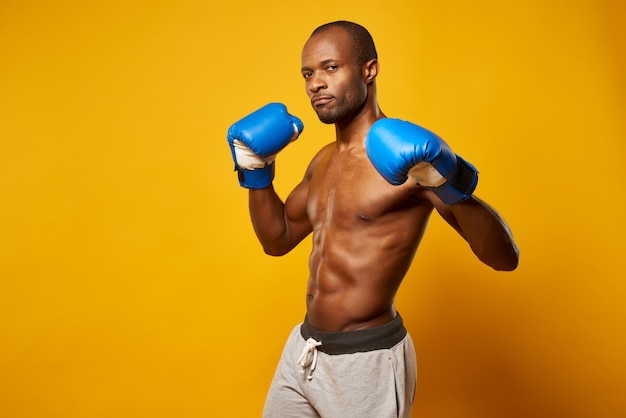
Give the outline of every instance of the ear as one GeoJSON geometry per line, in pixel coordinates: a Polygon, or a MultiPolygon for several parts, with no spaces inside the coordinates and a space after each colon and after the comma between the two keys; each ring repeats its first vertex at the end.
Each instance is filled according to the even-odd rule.
{"type": "Polygon", "coordinates": [[[368,85],[375,80],[378,74],[379,70],[379,64],[377,59],[372,59],[364,64],[363,69],[363,75],[365,80],[368,85]]]}

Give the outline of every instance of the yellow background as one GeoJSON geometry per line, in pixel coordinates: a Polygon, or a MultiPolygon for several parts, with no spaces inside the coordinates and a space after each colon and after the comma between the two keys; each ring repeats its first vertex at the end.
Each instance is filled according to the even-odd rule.
{"type": "Polygon", "coordinates": [[[445,1],[323,2],[237,1],[1,1],[0,6],[0,414],[1,418],[190,417],[257,417],[287,333],[303,317],[309,241],[281,259],[263,255],[247,215],[247,193],[238,186],[225,136],[229,124],[269,101],[281,101],[305,122],[305,133],[278,157],[276,187],[283,197],[297,183],[314,151],[334,138],[332,128],[319,123],[306,98],[299,72],[301,47],[315,26],[339,18],[365,24],[374,36],[380,54],[379,99],[384,112],[434,129],[482,172],[477,194],[495,206],[510,224],[521,250],[521,266],[514,273],[497,273],[480,264],[451,229],[435,216],[396,302],[416,343],[420,371],[415,416],[472,418],[533,417],[601,418],[626,416],[626,286],[623,272],[626,201],[625,6],[618,0],[445,1]]]}

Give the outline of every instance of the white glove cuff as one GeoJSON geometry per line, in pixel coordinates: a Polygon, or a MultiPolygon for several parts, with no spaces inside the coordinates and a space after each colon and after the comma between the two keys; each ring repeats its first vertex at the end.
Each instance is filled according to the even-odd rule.
{"type": "Polygon", "coordinates": [[[248,170],[252,170],[258,168],[262,168],[271,163],[275,160],[276,154],[273,154],[266,157],[262,157],[257,155],[247,146],[242,142],[238,140],[234,140],[233,144],[235,151],[237,165],[242,168],[248,170]]]}
{"type": "Polygon", "coordinates": [[[420,185],[426,187],[439,187],[447,181],[430,163],[421,162],[409,170],[409,176],[414,180],[420,185]]]}

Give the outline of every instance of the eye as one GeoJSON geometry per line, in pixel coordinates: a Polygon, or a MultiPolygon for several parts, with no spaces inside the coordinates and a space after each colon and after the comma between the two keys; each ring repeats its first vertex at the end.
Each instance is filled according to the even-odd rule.
{"type": "Polygon", "coordinates": [[[311,77],[313,73],[311,72],[313,71],[307,71],[302,73],[304,79],[307,79],[311,77]]]}
{"type": "Polygon", "coordinates": [[[328,65],[330,66],[326,67],[327,71],[332,72],[336,71],[338,68],[338,66],[336,65],[328,65]]]}

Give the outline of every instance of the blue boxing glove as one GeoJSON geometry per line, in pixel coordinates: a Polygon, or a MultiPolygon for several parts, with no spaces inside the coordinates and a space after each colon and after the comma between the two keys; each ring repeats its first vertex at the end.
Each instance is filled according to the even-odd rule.
{"type": "Polygon", "coordinates": [[[252,113],[230,126],[227,137],[235,164],[235,169],[238,171],[240,186],[251,189],[260,189],[268,187],[274,179],[274,161],[277,153],[298,137],[304,128],[301,120],[287,112],[286,106],[280,103],[270,103],[252,113]]]}
{"type": "Polygon", "coordinates": [[[431,131],[409,122],[397,119],[384,118],[375,122],[368,133],[365,144],[368,157],[379,173],[391,184],[398,185],[405,183],[409,177],[421,186],[429,188],[446,204],[454,204],[469,198],[475,189],[478,181],[478,174],[476,169],[453,152],[443,140],[431,131]]]}

